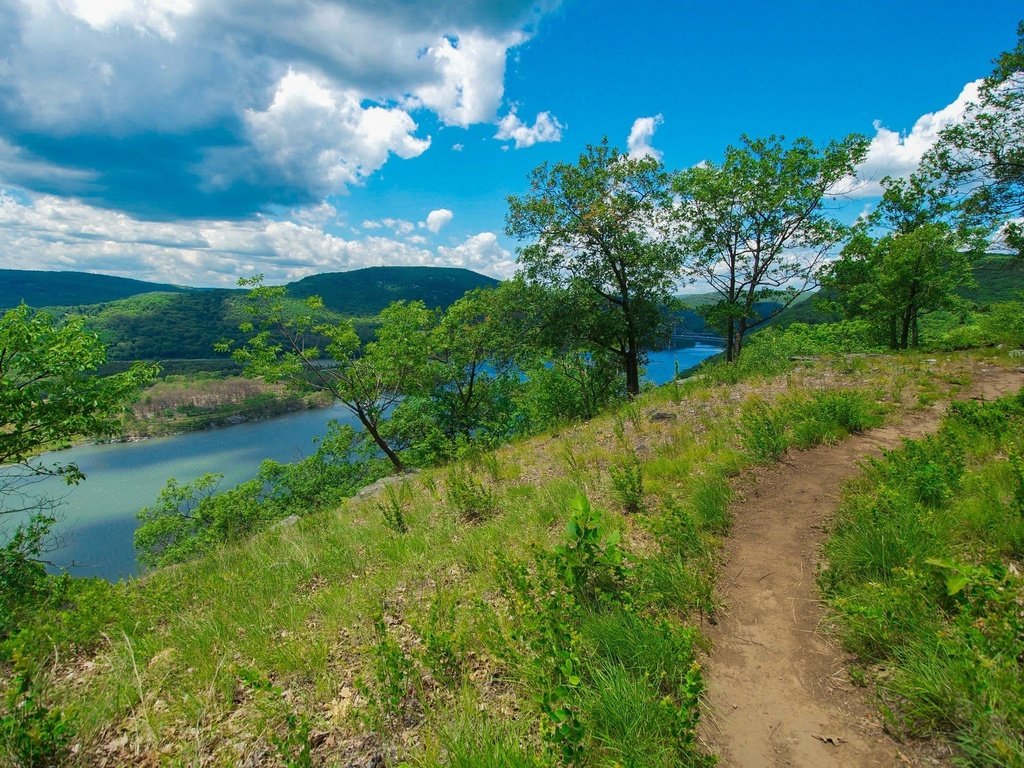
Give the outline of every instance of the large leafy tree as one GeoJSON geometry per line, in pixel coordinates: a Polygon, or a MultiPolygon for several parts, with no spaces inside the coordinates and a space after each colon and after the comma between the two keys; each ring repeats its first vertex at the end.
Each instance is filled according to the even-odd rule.
{"type": "Polygon", "coordinates": [[[615,356],[624,372],[628,394],[636,395],[640,388],[639,373],[646,351],[663,346],[668,340],[665,305],[671,301],[671,294],[682,267],[680,252],[665,230],[670,181],[660,162],[650,157],[633,158],[604,143],[588,146],[575,163],[542,164],[531,173],[529,194],[510,197],[505,229],[509,236],[533,242],[518,251],[525,281],[581,296],[574,306],[587,312],[585,316],[565,310],[564,329],[583,338],[594,353],[615,356]]]}
{"type": "Polygon", "coordinates": [[[41,557],[50,545],[48,535],[53,524],[55,504],[32,493],[32,483],[41,476],[60,476],[70,484],[79,483],[85,476],[74,463],[42,461],[36,457],[49,446],[80,436],[105,435],[115,433],[124,403],[157,374],[155,366],[136,364],[124,373],[101,378],[95,371],[106,361],[106,352],[98,337],[86,330],[79,318],[60,322],[50,315],[34,311],[23,305],[0,315],[0,517],[25,521],[10,530],[0,531],[0,591],[28,589],[28,583],[42,572],[41,557]]]}
{"type": "Polygon", "coordinates": [[[284,286],[266,286],[261,275],[240,280],[241,285],[249,287],[247,309],[253,321],[243,324],[241,331],[252,334],[242,347],[234,351],[234,358],[244,365],[247,373],[272,381],[285,381],[299,388],[309,388],[329,393],[356,417],[375,446],[391,463],[397,473],[406,469],[399,455],[400,447],[392,443],[382,428],[391,411],[413,387],[418,386],[427,362],[428,336],[434,315],[420,302],[394,302],[380,314],[375,340],[362,346],[351,320],[328,317],[318,296],[311,297],[302,302],[288,301],[284,286]]]}
{"type": "Polygon", "coordinates": [[[821,282],[833,298],[828,302],[849,317],[865,319],[877,329],[879,337],[896,350],[919,346],[919,319],[932,311],[961,309],[964,304],[956,289],[973,283],[973,254],[982,245],[978,233],[954,227],[947,221],[948,208],[930,195],[927,185],[916,176],[908,180],[885,178],[882,183],[885,190],[881,201],[868,220],[860,224],[838,259],[822,271],[821,282]],[[876,237],[871,234],[880,230],[885,234],[876,237]]]}
{"type": "Polygon", "coordinates": [[[827,200],[844,192],[867,149],[867,139],[856,134],[818,149],[805,137],[788,144],[779,136],[754,139],[744,136],[739,146],[727,146],[722,164],[704,163],[678,173],[673,180],[681,244],[692,256],[691,275],[709,284],[719,297],[707,311],[708,320],[726,333],[728,361],[737,360],[747,333],[779,312],[817,284],[815,276],[827,253],[845,237],[847,229],[832,217],[826,207],[827,200]],[[775,310],[759,312],[768,301],[777,303],[775,310]]]}
{"type": "Polygon", "coordinates": [[[962,221],[970,226],[983,225],[991,229],[1004,224],[1005,241],[1020,254],[1024,256],[1024,227],[1013,219],[1024,215],[1024,21],[1018,27],[1018,41],[1015,48],[999,55],[993,72],[981,83],[977,101],[969,105],[963,119],[943,130],[938,141],[922,160],[921,173],[930,180],[941,195],[957,202],[962,221]]]}

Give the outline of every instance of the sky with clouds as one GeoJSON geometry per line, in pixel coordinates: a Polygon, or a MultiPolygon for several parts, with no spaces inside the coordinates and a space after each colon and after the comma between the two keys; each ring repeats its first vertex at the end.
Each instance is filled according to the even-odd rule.
{"type": "Polygon", "coordinates": [[[957,119],[998,52],[1014,47],[1019,2],[860,2],[856,4],[575,0],[263,0],[0,0],[0,268],[90,271],[198,286],[225,286],[259,271],[275,284],[311,274],[377,265],[458,266],[505,278],[515,271],[515,244],[503,235],[506,195],[526,192],[526,174],[542,161],[570,160],[604,136],[631,154],[657,157],[674,169],[716,158],[742,134],[808,136],[820,143],[856,131],[873,137],[851,216],[869,206],[882,176],[908,174],[942,127],[957,119]]]}

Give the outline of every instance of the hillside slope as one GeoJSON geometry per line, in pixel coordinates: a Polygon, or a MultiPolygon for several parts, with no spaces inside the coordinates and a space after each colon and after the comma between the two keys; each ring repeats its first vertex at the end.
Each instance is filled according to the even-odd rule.
{"type": "Polygon", "coordinates": [[[430,308],[445,308],[472,289],[497,286],[498,280],[462,268],[416,267],[372,267],[346,272],[312,275],[287,285],[289,295],[299,298],[319,295],[327,308],[345,315],[365,317],[377,315],[391,302],[401,300],[421,300],[430,308]]]}
{"type": "Polygon", "coordinates": [[[23,302],[32,307],[57,307],[98,304],[156,291],[178,293],[193,290],[185,287],[143,281],[107,275],[69,271],[54,272],[50,271],[0,269],[0,310],[14,307],[23,302]]]}
{"type": "MultiPolygon", "coordinates": [[[[698,641],[719,605],[711,592],[718,542],[729,530],[730,479],[757,463],[772,464],[787,446],[835,441],[874,422],[881,410],[900,411],[933,400],[978,373],[977,359],[960,354],[930,361],[918,356],[860,358],[853,376],[849,361],[802,363],[787,374],[721,387],[709,376],[651,393],[617,412],[502,448],[490,457],[399,479],[390,492],[353,498],[334,511],[310,515],[189,563],[77,597],[61,620],[79,652],[46,659],[47,703],[68,713],[75,735],[73,764],[172,763],[295,765],[306,755],[316,763],[346,765],[549,765],[571,752],[579,765],[707,765],[694,732],[702,699],[698,641]],[[580,506],[577,490],[583,490],[602,514],[580,506]],[[554,730],[564,716],[573,729],[554,730]],[[822,421],[843,411],[842,423],[822,421]]],[[[19,640],[21,650],[49,648],[29,632],[19,640]]]]}

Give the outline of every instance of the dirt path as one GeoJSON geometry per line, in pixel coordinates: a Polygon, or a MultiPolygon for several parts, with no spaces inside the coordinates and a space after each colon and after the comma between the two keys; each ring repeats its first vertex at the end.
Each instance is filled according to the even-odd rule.
{"type": "MultiPolygon", "coordinates": [[[[815,583],[817,557],[824,535],[821,525],[833,514],[842,484],[857,473],[859,461],[899,444],[902,437],[918,437],[936,430],[941,414],[939,407],[906,415],[899,423],[860,435],[838,444],[789,454],[784,462],[759,474],[733,510],[734,531],[725,545],[725,562],[718,586],[724,605],[718,625],[710,629],[714,648],[707,664],[709,710],[701,736],[722,758],[721,766],[796,766],[809,768],[916,765],[920,762],[884,733],[863,691],[849,685],[846,656],[819,629],[823,614],[815,583]]],[[[984,365],[975,369],[974,384],[965,396],[993,398],[1024,386],[1024,374],[984,365]]]]}

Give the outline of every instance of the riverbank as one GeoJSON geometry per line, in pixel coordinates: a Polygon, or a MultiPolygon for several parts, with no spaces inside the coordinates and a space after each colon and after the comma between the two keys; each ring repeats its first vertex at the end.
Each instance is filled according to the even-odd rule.
{"type": "Polygon", "coordinates": [[[157,382],[142,392],[122,421],[120,433],[106,442],[129,442],[220,427],[226,427],[331,405],[330,398],[322,394],[298,394],[288,391],[285,387],[239,376],[224,377],[170,376],[157,382]]]}

